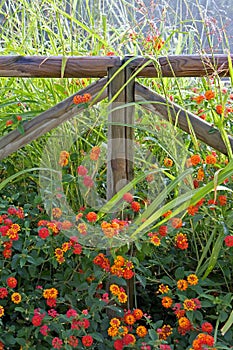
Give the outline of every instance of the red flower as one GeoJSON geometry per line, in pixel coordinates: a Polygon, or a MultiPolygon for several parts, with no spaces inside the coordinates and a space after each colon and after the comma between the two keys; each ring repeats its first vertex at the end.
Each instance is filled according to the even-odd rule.
{"type": "Polygon", "coordinates": [[[211,323],[207,322],[204,322],[201,326],[202,331],[205,332],[209,333],[209,334],[213,331],[213,327],[211,323]]]}
{"type": "Polygon", "coordinates": [[[3,288],[0,288],[0,299],[5,299],[3,298],[7,297],[8,293],[7,289],[5,287],[1,287],[3,288]]]}
{"type": "Polygon", "coordinates": [[[72,309],[70,309],[66,312],[66,316],[69,318],[72,317],[76,317],[78,315],[77,311],[71,308],[72,309]]]}
{"type": "Polygon", "coordinates": [[[93,342],[93,340],[92,336],[88,335],[86,335],[82,337],[82,344],[87,347],[88,347],[92,346],[93,342]]]}
{"type": "Polygon", "coordinates": [[[41,227],[38,231],[38,234],[41,239],[46,239],[50,234],[48,229],[44,227],[42,229],[41,227]]]}
{"type": "Polygon", "coordinates": [[[49,328],[47,325],[44,325],[40,327],[40,333],[45,336],[49,335],[48,334],[49,328]]]}
{"type": "Polygon", "coordinates": [[[78,243],[75,243],[73,247],[73,253],[78,255],[81,254],[82,250],[82,246],[78,243]]]}
{"type": "Polygon", "coordinates": [[[233,235],[227,235],[224,239],[226,246],[231,247],[233,247],[233,235]]]}
{"type": "Polygon", "coordinates": [[[168,231],[168,227],[164,225],[163,225],[159,227],[158,231],[159,235],[165,237],[166,236],[168,231]]]}
{"type": "Polygon", "coordinates": [[[223,106],[222,105],[218,105],[214,108],[216,109],[216,113],[221,115],[223,112],[223,106]]]}
{"type": "Polygon", "coordinates": [[[46,302],[49,307],[56,307],[56,299],[54,298],[49,298],[45,300],[47,301],[46,302]]]}
{"type": "Polygon", "coordinates": [[[114,349],[117,350],[122,350],[124,347],[123,340],[122,339],[118,339],[114,341],[114,349]]]}
{"type": "Polygon", "coordinates": [[[57,337],[55,337],[54,339],[53,337],[52,344],[53,348],[56,349],[61,349],[63,345],[63,343],[62,339],[61,339],[57,337]]]}
{"type": "Polygon", "coordinates": [[[129,203],[131,203],[133,200],[133,195],[130,193],[128,192],[123,195],[123,200],[124,200],[129,203]]]}
{"type": "Polygon", "coordinates": [[[227,196],[223,195],[219,195],[217,199],[218,202],[220,206],[223,206],[227,204],[227,196]]]}
{"type": "Polygon", "coordinates": [[[37,327],[40,326],[41,326],[43,318],[43,315],[39,314],[35,314],[32,318],[32,324],[37,327]]]}
{"type": "Polygon", "coordinates": [[[96,213],[94,212],[90,212],[86,215],[86,219],[90,222],[96,222],[96,221],[98,217],[96,213]]]}
{"type": "Polygon", "coordinates": [[[131,203],[131,207],[134,212],[139,212],[140,208],[140,204],[138,202],[134,201],[131,203]]]}
{"type": "Polygon", "coordinates": [[[123,278],[127,279],[131,279],[134,275],[134,272],[133,271],[129,269],[125,269],[123,273],[123,278]]]}
{"type": "Polygon", "coordinates": [[[78,346],[78,338],[72,335],[71,335],[68,340],[68,344],[73,347],[74,347],[74,348],[78,346]]]}
{"type": "Polygon", "coordinates": [[[13,277],[8,277],[6,282],[9,288],[15,288],[17,285],[17,279],[13,277]]]}

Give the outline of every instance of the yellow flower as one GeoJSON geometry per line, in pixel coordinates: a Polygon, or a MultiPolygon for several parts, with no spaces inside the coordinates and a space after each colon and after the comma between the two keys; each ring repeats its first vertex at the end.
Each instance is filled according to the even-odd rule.
{"type": "Polygon", "coordinates": [[[120,320],[116,318],[112,318],[110,321],[110,325],[113,327],[119,327],[121,322],[120,321],[120,320]]]}
{"type": "Polygon", "coordinates": [[[109,327],[108,330],[108,335],[112,337],[115,337],[118,333],[118,328],[116,327],[109,327]]]}
{"type": "Polygon", "coordinates": [[[187,278],[188,283],[191,285],[197,285],[198,283],[198,277],[194,274],[190,274],[187,278]]]}
{"type": "Polygon", "coordinates": [[[126,293],[124,292],[120,292],[118,295],[118,299],[120,303],[126,303],[126,302],[128,298],[126,293]]]}
{"type": "Polygon", "coordinates": [[[4,310],[3,306],[0,306],[0,317],[4,316],[4,310]]]}
{"type": "Polygon", "coordinates": [[[165,294],[163,293],[168,293],[169,289],[170,290],[168,285],[160,284],[158,290],[160,293],[165,294]]]}
{"type": "Polygon", "coordinates": [[[58,293],[57,289],[53,288],[49,288],[51,289],[45,289],[43,292],[43,297],[46,299],[56,299],[58,294],[58,293]]]}
{"type": "Polygon", "coordinates": [[[109,287],[111,293],[114,295],[118,295],[120,293],[120,289],[118,285],[114,284],[110,285],[110,289],[109,287]]]}
{"type": "Polygon", "coordinates": [[[22,299],[21,295],[18,293],[16,292],[12,294],[11,297],[12,302],[14,302],[16,304],[20,303],[22,299]]]}

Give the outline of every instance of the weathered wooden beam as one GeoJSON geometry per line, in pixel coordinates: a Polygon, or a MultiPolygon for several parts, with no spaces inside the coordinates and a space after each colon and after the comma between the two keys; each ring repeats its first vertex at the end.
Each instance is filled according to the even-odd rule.
{"type": "MultiPolygon", "coordinates": [[[[187,111],[178,105],[172,102],[166,100],[165,98],[142,85],[136,82],[135,87],[136,101],[141,103],[144,108],[149,110],[156,114],[162,118],[172,122],[175,126],[176,125],[184,131],[191,134],[190,125],[197,138],[213,148],[218,151],[222,153],[227,155],[227,150],[224,142],[218,129],[213,127],[211,124],[203,120],[197,116],[192,113],[187,111]]],[[[233,151],[233,137],[228,136],[229,142],[233,151]]]]}
{"type": "MultiPolygon", "coordinates": [[[[59,103],[55,106],[35,117],[29,121],[24,124],[24,134],[21,134],[17,129],[12,131],[8,134],[4,136],[0,139],[0,160],[8,156],[32,141],[35,140],[44,134],[50,131],[62,123],[66,121],[75,116],[81,112],[86,108],[84,105],[77,105],[73,104],[73,97],[77,94],[75,94],[70,97],[59,103]]],[[[107,78],[103,78],[98,81],[79,91],[78,94],[82,95],[85,93],[91,94],[93,103],[96,103],[107,97],[107,89],[104,89],[100,96],[97,94],[103,89],[107,82],[107,78]]]]}
{"type": "MultiPolygon", "coordinates": [[[[114,56],[70,56],[66,57],[58,56],[0,56],[0,77],[25,77],[70,78],[102,77],[106,76],[109,68],[114,67],[120,67],[122,61],[120,57],[114,56]]],[[[229,76],[229,72],[228,55],[217,55],[174,55],[150,59],[142,57],[136,57],[129,63],[129,67],[135,71],[139,69],[138,77],[147,77],[151,78],[160,77],[198,77],[210,75],[217,72],[221,76],[229,76]],[[146,67],[142,68],[143,64],[146,67]]],[[[233,58],[231,54],[231,61],[233,58]]]]}
{"type": "Polygon", "coordinates": [[[110,81],[108,88],[108,93],[109,101],[112,101],[108,118],[108,152],[107,175],[107,200],[111,199],[117,192],[133,179],[133,139],[134,132],[133,128],[134,118],[134,108],[132,105],[127,107],[126,104],[134,101],[134,80],[128,81],[131,74],[131,69],[127,67],[126,69],[122,69],[117,73],[117,68],[110,68],[108,77],[110,81]],[[113,80],[111,80],[116,71],[117,74],[113,80]],[[119,95],[118,93],[125,84],[124,88],[119,95]]]}
{"type": "Polygon", "coordinates": [[[57,56],[0,56],[0,77],[30,77],[53,78],[75,78],[98,77],[102,77],[107,76],[108,67],[119,67],[121,63],[121,58],[114,56],[107,56],[103,57],[95,56],[85,56],[81,57],[71,56],[67,57],[57,56]]]}
{"type": "MultiPolygon", "coordinates": [[[[138,77],[146,77],[150,78],[157,77],[196,77],[209,76],[217,73],[221,76],[229,77],[229,69],[228,56],[219,54],[220,55],[176,55],[171,55],[171,56],[155,58],[151,60],[148,58],[140,57],[136,57],[131,62],[130,60],[129,66],[136,71],[139,69],[138,77]],[[145,66],[141,71],[140,69],[144,64],[145,66]]],[[[233,55],[231,55],[231,60],[233,60],[233,55]]]]}

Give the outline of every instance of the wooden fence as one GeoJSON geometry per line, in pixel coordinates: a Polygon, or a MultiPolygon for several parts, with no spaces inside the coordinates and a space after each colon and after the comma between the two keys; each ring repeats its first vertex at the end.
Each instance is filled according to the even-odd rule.
{"type": "MultiPolygon", "coordinates": [[[[40,57],[4,56],[0,57],[0,77],[10,77],[71,78],[100,78],[99,80],[78,92],[79,94],[90,93],[92,97],[91,101],[92,105],[106,98],[121,107],[116,110],[110,109],[108,120],[108,151],[107,174],[107,200],[115,194],[127,183],[133,179],[133,143],[134,131],[133,127],[134,121],[134,102],[147,101],[143,106],[162,118],[172,122],[187,133],[194,132],[197,138],[222,153],[227,154],[227,149],[219,131],[210,124],[172,102],[168,102],[165,98],[135,81],[139,77],[153,78],[164,77],[197,77],[208,76],[217,74],[222,77],[229,77],[229,58],[232,62],[232,56],[221,55],[209,56],[197,56],[184,55],[180,56],[171,56],[154,59],[139,57],[127,57],[123,59],[114,56],[108,57],[40,57]]],[[[8,156],[27,144],[83,111],[84,108],[73,104],[73,95],[30,120],[24,124],[24,134],[20,133],[17,129],[4,136],[0,140],[0,160],[8,156]]],[[[128,283],[130,297],[128,306],[132,308],[132,284],[128,283]]],[[[233,138],[228,136],[232,150],[233,148],[233,138]]]]}
{"type": "MultiPolygon", "coordinates": [[[[147,109],[151,110],[164,119],[169,120],[188,133],[194,132],[197,138],[222,153],[227,154],[227,149],[218,129],[213,130],[213,126],[172,102],[168,102],[161,96],[135,81],[137,77],[155,78],[162,77],[197,77],[218,75],[222,77],[229,77],[229,59],[232,63],[233,56],[221,55],[207,55],[203,56],[195,55],[184,55],[180,56],[169,56],[156,59],[128,56],[123,59],[117,56],[101,57],[96,56],[80,57],[10,56],[0,56],[0,77],[18,77],[65,78],[71,77],[76,78],[101,78],[97,81],[78,92],[81,94],[90,93],[92,97],[92,104],[97,103],[108,96],[110,100],[121,105],[121,109],[109,113],[108,154],[110,161],[108,165],[108,192],[107,197],[111,198],[119,189],[119,185],[132,180],[132,164],[133,154],[132,143],[126,140],[133,140],[133,128],[119,125],[134,125],[134,107],[124,107],[128,103],[144,100],[151,102],[143,105],[147,109]],[[118,142],[125,138],[125,142],[118,142]]],[[[17,129],[0,138],[0,159],[5,158],[17,150],[81,112],[83,109],[73,104],[73,96],[71,96],[25,123],[23,136],[17,129]]],[[[232,149],[233,147],[233,138],[228,136],[232,149]]]]}

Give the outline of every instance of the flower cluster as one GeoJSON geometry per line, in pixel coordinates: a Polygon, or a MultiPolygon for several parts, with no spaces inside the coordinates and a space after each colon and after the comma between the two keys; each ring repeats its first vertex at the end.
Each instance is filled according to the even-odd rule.
{"type": "Polygon", "coordinates": [[[110,261],[103,253],[99,253],[94,259],[93,262],[104,270],[118,277],[122,277],[127,280],[127,279],[131,279],[134,275],[134,272],[132,271],[134,267],[133,263],[127,259],[126,259],[122,256],[117,256],[114,260],[113,264],[111,265],[110,261]]]}
{"type": "Polygon", "coordinates": [[[86,103],[90,101],[91,99],[91,95],[88,93],[84,93],[86,94],[80,95],[78,94],[73,97],[73,103],[78,105],[79,104],[86,103]]]}
{"type": "Polygon", "coordinates": [[[78,255],[82,253],[82,245],[78,243],[78,238],[76,237],[71,237],[69,241],[62,244],[61,248],[56,248],[54,253],[57,261],[58,261],[59,264],[61,264],[65,262],[65,259],[64,254],[69,251],[71,250],[73,254],[78,255]]]}
{"type": "Polygon", "coordinates": [[[58,163],[61,167],[67,166],[69,161],[69,154],[68,152],[64,150],[65,151],[62,151],[61,150],[60,155],[58,163]]]}
{"type": "MultiPolygon", "coordinates": [[[[114,349],[119,350],[124,349],[124,347],[130,345],[130,344],[134,345],[137,341],[137,337],[143,339],[141,338],[145,338],[148,332],[147,328],[143,325],[139,325],[138,321],[142,319],[144,315],[141,309],[135,309],[132,311],[128,310],[125,312],[123,317],[119,318],[115,317],[110,320],[110,326],[108,329],[108,335],[114,339],[114,349]]],[[[147,349],[151,349],[149,344],[147,349]]],[[[143,348],[147,345],[144,343],[143,348]]],[[[112,288],[115,289],[115,286],[112,288]]]]}

